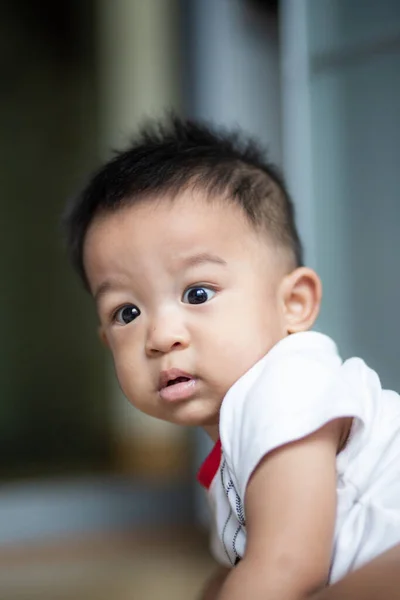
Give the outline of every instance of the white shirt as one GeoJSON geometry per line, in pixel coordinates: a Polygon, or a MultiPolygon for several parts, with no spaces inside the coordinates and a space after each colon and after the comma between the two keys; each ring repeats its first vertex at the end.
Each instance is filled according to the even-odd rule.
{"type": "Polygon", "coordinates": [[[217,560],[230,567],[245,553],[246,533],[244,498],[247,484],[252,473],[262,458],[276,448],[311,434],[333,419],[341,417],[353,417],[353,423],[349,439],[345,447],[337,457],[337,511],[330,579],[330,584],[400,542],[400,397],[395,392],[382,390],[378,376],[358,357],[342,362],[333,340],[315,331],[290,335],[275,346],[233,385],[224,398],[220,414],[220,439],[200,469],[199,480],[207,489],[213,514],[215,534],[212,539],[212,549],[217,560]]]}

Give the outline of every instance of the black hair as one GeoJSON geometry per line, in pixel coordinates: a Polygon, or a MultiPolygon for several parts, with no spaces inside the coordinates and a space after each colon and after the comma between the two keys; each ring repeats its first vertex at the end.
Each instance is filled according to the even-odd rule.
{"type": "Polygon", "coordinates": [[[63,219],[69,256],[84,283],[88,287],[83,261],[83,249],[86,234],[90,225],[96,216],[102,213],[114,211],[143,199],[166,196],[171,197],[190,187],[201,189],[209,198],[222,197],[239,205],[251,223],[256,227],[263,227],[277,244],[288,249],[292,254],[294,266],[303,265],[302,247],[295,223],[293,205],[284,181],[276,167],[267,161],[262,150],[254,140],[243,135],[239,130],[228,132],[197,121],[180,119],[174,115],[162,121],[151,121],[144,126],[128,149],[119,152],[96,172],[80,195],[67,206],[63,219]]]}

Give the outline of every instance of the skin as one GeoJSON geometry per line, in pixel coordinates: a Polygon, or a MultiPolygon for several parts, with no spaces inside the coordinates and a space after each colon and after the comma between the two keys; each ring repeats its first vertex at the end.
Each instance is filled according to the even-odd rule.
{"type": "MultiPolygon", "coordinates": [[[[224,396],[233,383],[285,336],[311,328],[318,313],[321,295],[320,280],[313,270],[305,268],[294,269],[288,251],[275,245],[267,234],[251,225],[239,206],[220,199],[211,200],[187,190],[175,199],[150,199],[95,218],[87,233],[84,246],[84,263],[91,291],[95,299],[100,322],[100,335],[111,350],[119,383],[128,400],[140,410],[154,417],[182,425],[202,426],[214,441],[218,439],[219,412],[224,396]],[[160,373],[177,368],[191,376],[191,395],[183,401],[168,401],[160,391],[160,373]],[[200,294],[204,302],[197,304],[190,302],[194,294],[200,294]]],[[[247,548],[244,558],[209,598],[230,599],[247,597],[287,600],[307,598],[326,583],[329,571],[336,507],[336,455],[349,427],[348,420],[337,420],[302,440],[278,449],[263,459],[252,475],[246,493],[247,548]],[[267,496],[268,503],[259,501],[267,496]]]]}
{"type": "Polygon", "coordinates": [[[396,600],[399,598],[400,582],[400,544],[375,559],[368,564],[350,574],[332,586],[323,590],[311,599],[313,600],[396,600]]]}
{"type": "MultiPolygon", "coordinates": [[[[375,559],[361,568],[351,573],[338,582],[323,589],[311,596],[311,600],[398,600],[400,587],[400,544],[375,559]]],[[[219,567],[210,579],[202,600],[212,600],[217,597],[229,573],[228,569],[219,567]]]]}

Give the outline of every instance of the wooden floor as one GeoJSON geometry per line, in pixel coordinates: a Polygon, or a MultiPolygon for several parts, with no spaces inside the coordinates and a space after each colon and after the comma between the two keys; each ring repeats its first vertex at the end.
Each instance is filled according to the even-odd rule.
{"type": "Polygon", "coordinates": [[[212,572],[213,564],[209,556],[205,535],[197,531],[170,530],[161,532],[138,532],[127,535],[103,535],[77,540],[64,540],[45,544],[11,548],[0,548],[0,600],[183,600],[196,600],[207,576],[212,572]]]}

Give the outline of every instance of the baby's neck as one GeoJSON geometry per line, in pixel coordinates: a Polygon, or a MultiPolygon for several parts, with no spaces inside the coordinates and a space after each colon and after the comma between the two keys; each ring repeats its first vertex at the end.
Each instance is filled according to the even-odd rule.
{"type": "Polygon", "coordinates": [[[215,444],[218,441],[219,437],[219,426],[218,424],[215,424],[211,425],[205,425],[202,427],[203,429],[208,435],[215,444]]]}

